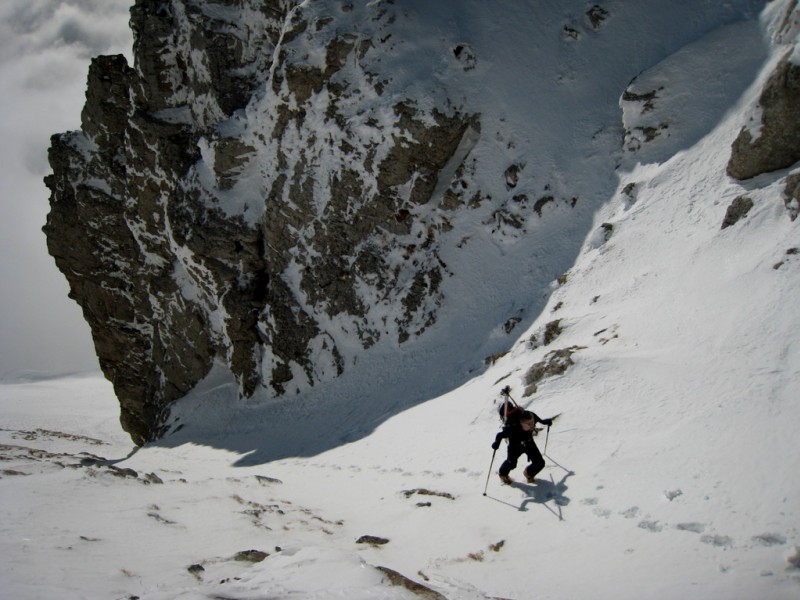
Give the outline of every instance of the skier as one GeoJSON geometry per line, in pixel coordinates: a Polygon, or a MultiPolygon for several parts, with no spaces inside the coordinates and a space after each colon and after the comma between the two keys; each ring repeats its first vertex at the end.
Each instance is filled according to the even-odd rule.
{"type": "Polygon", "coordinates": [[[528,483],[535,484],[535,476],[545,467],[545,462],[532,437],[537,433],[536,424],[541,423],[551,427],[554,418],[546,419],[540,419],[535,413],[526,410],[509,416],[506,420],[503,428],[497,435],[492,445],[493,451],[499,449],[502,439],[508,438],[507,458],[499,468],[499,476],[502,482],[506,484],[514,483],[508,474],[516,467],[519,458],[524,452],[531,463],[522,471],[528,483]]]}

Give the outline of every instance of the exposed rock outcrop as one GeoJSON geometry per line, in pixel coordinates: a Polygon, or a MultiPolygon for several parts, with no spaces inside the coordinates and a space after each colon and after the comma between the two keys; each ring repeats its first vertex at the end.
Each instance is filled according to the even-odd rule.
{"type": "Polygon", "coordinates": [[[720,229],[724,229],[734,225],[746,216],[753,206],[753,202],[752,199],[746,196],[738,196],[732,201],[727,210],[720,229]]]}
{"type": "Polygon", "coordinates": [[[179,0],[138,0],[131,11],[136,66],[130,67],[123,56],[98,57],[91,65],[81,131],[53,136],[50,154],[51,209],[45,228],[49,249],[90,325],[102,370],[113,383],[122,408],[121,423],[139,445],[160,435],[170,403],[184,395],[219,361],[236,376],[244,397],[265,388],[275,395],[304,388],[340,374],[352,358],[340,346],[367,348],[386,335],[401,342],[421,333],[436,320],[445,266],[437,257],[437,238],[447,222],[427,206],[443,172],[455,172],[454,157],[467,132],[477,137],[478,118],[451,106],[420,107],[413,98],[382,99],[388,80],[378,74],[370,58],[382,44],[392,44],[391,36],[380,33],[399,16],[382,5],[312,7],[292,0],[218,0],[202,2],[179,0]],[[381,307],[393,307],[397,322],[387,321],[381,307]]]}
{"type": "MultiPolygon", "coordinates": [[[[757,73],[765,58],[740,52],[743,34],[754,48],[762,30],[735,22],[712,30],[691,28],[699,37],[653,66],[621,64],[616,82],[632,81],[621,97],[625,146],[619,157],[620,127],[614,111],[604,108],[577,120],[570,112],[578,86],[593,86],[594,45],[633,15],[598,4],[580,9],[570,21],[533,18],[552,30],[547,43],[561,53],[560,29],[568,33],[574,57],[555,72],[528,48],[526,60],[503,65],[507,89],[482,90],[500,57],[493,35],[476,28],[441,35],[452,21],[435,3],[408,6],[395,1],[305,2],[298,0],[137,0],[131,11],[134,65],[121,56],[98,57],[90,66],[81,129],[51,138],[50,210],[45,227],[48,247],[89,324],[101,366],[120,400],[122,425],[139,445],[164,434],[171,406],[214,370],[234,376],[241,397],[264,399],[301,393],[354,369],[353,378],[340,380],[343,388],[358,380],[403,386],[399,379],[436,351],[448,363],[419,374],[420,390],[444,371],[457,380],[479,356],[501,356],[539,301],[540,291],[571,264],[595,207],[615,186],[610,175],[623,159],[631,163],[663,162],[704,137],[721,116],[713,109],[741,96],[746,77],[708,76],[708,55],[731,72],[757,73]],[[525,96],[525,103],[506,104],[502,94],[525,96]],[[517,77],[510,70],[524,64],[530,71],[517,77]],[[373,377],[372,358],[386,370],[373,377]],[[526,260],[521,272],[511,261],[526,260]]],[[[763,127],[753,147],[770,137],[798,139],[783,123],[796,123],[795,66],[787,59],[763,99],[763,127]]],[[[473,2],[459,19],[489,22],[490,10],[473,2]]],[[[592,244],[607,243],[612,227],[604,223],[592,244]]],[[[630,183],[623,191],[629,208],[637,198],[630,183]]],[[[796,190],[787,183],[788,207],[796,206],[796,190]]],[[[533,2],[530,17],[552,12],[533,2]]],[[[687,6],[687,14],[716,14],[687,6]]]]}
{"type": "Polygon", "coordinates": [[[788,176],[785,181],[785,186],[783,192],[785,205],[790,217],[793,222],[800,213],[800,173],[795,173],[788,176]]]}
{"type": "Polygon", "coordinates": [[[794,64],[787,53],[765,85],[759,99],[759,106],[761,113],[760,123],[754,128],[743,128],[733,143],[731,156],[727,166],[727,171],[730,176],[740,180],[748,179],[763,173],[789,167],[800,159],[800,65],[794,64]]]}

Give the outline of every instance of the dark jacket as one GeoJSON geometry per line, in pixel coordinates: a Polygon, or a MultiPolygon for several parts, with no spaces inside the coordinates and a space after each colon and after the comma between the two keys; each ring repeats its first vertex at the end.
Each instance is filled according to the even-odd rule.
{"type": "MultiPolygon", "coordinates": [[[[519,417],[511,417],[501,431],[498,433],[492,446],[495,450],[499,448],[502,439],[508,439],[511,446],[523,446],[529,442],[533,442],[533,435],[536,430],[527,431],[523,429],[519,417]]],[[[541,419],[536,414],[531,412],[534,420],[534,425],[540,423],[548,426],[552,426],[552,419],[541,419]]]]}

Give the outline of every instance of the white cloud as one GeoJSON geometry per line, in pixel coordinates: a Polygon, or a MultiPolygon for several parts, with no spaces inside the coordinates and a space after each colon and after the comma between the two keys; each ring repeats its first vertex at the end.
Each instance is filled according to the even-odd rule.
{"type": "Polygon", "coordinates": [[[92,57],[101,54],[124,54],[131,60],[132,37],[128,27],[130,0],[3,0],[0,6],[0,189],[0,282],[0,377],[33,372],[50,373],[97,368],[88,328],[76,304],[67,298],[67,284],[47,252],[42,228],[48,211],[48,191],[41,180],[49,171],[47,153],[50,135],[79,127],[89,63],[92,57]]]}
{"type": "Polygon", "coordinates": [[[70,48],[76,54],[88,58],[116,47],[118,51],[126,51],[121,46],[130,46],[130,33],[127,25],[130,0],[5,0],[0,8],[0,62],[37,52],[42,50],[70,48]]]}

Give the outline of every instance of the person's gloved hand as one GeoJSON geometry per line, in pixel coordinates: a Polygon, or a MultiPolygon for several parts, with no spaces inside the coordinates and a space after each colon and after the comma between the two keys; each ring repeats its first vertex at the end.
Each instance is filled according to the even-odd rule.
{"type": "Polygon", "coordinates": [[[494,441],[491,446],[493,450],[498,450],[500,445],[501,444],[497,441],[494,441]]]}

